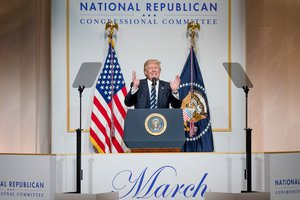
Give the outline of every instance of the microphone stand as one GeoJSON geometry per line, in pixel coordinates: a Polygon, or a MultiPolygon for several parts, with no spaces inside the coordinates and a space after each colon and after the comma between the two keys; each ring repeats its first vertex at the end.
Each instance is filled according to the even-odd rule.
{"type": "Polygon", "coordinates": [[[152,85],[155,86],[156,86],[157,82],[157,80],[154,76],[152,79],[152,85]]]}

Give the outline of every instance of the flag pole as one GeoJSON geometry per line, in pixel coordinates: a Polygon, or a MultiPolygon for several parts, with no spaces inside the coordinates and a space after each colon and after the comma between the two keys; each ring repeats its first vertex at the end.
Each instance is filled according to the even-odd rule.
{"type": "Polygon", "coordinates": [[[189,22],[187,26],[187,29],[189,33],[189,35],[191,38],[191,47],[194,47],[194,49],[196,44],[195,41],[195,37],[197,30],[200,31],[200,24],[197,22],[191,21],[193,22],[189,22]]]}
{"type": "Polygon", "coordinates": [[[190,67],[191,71],[191,92],[193,95],[193,73],[192,68],[193,70],[193,58],[192,49],[195,49],[196,46],[195,37],[197,30],[200,31],[200,24],[197,22],[196,22],[193,21],[188,23],[187,28],[189,33],[190,39],[191,37],[190,43],[191,41],[191,46],[190,50],[191,56],[191,63],[190,67]]]}
{"type": "Polygon", "coordinates": [[[108,31],[109,43],[110,45],[111,43],[112,47],[114,47],[114,43],[113,38],[114,30],[115,28],[118,32],[118,24],[111,21],[108,21],[105,26],[105,30],[108,31]]]}
{"type": "Polygon", "coordinates": [[[108,35],[109,41],[108,39],[109,46],[111,46],[109,54],[110,54],[110,58],[111,78],[110,82],[111,96],[111,108],[110,106],[111,114],[111,119],[110,138],[110,153],[112,153],[112,147],[111,149],[112,142],[112,138],[115,137],[115,133],[114,118],[114,112],[113,114],[114,106],[113,98],[114,96],[114,56],[113,50],[114,46],[114,39],[113,41],[114,30],[118,30],[118,24],[111,21],[110,21],[105,24],[105,29],[108,33],[108,35]]]}
{"type": "MultiPolygon", "coordinates": [[[[189,33],[191,46],[190,51],[190,56],[191,54],[190,61],[190,97],[188,100],[189,106],[191,102],[191,101],[194,97],[194,87],[193,89],[194,75],[193,71],[194,67],[193,64],[194,62],[193,53],[192,53],[196,46],[195,38],[197,30],[200,31],[200,24],[197,22],[191,21],[193,22],[189,22],[187,26],[187,30],[189,33]]],[[[195,133],[195,129],[194,125],[195,121],[195,117],[193,113],[193,117],[190,120],[189,129],[187,126],[187,122],[185,126],[186,128],[189,132],[189,136],[192,137],[193,137],[195,133]]],[[[186,103],[185,105],[187,105],[186,103]]]]}

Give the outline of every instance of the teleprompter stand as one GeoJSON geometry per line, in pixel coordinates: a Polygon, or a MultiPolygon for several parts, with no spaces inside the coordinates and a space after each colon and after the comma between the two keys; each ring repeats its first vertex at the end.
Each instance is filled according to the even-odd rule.
{"type": "Polygon", "coordinates": [[[248,96],[249,88],[252,88],[253,86],[247,75],[242,67],[239,63],[231,62],[229,63],[222,63],[232,81],[237,88],[242,88],[245,94],[245,99],[246,103],[245,105],[246,125],[245,129],[246,133],[246,161],[245,178],[247,181],[247,190],[240,193],[235,193],[213,192],[206,192],[204,199],[207,200],[220,200],[218,199],[226,200],[230,200],[234,199],[239,200],[270,200],[270,192],[252,192],[252,177],[251,150],[251,131],[253,130],[248,127],[248,96]]]}
{"type": "Polygon", "coordinates": [[[80,102],[79,103],[80,108],[79,119],[79,127],[76,131],[76,184],[76,192],[74,193],[81,193],[81,181],[83,178],[83,172],[81,168],[81,143],[82,121],[82,94],[85,88],[91,88],[94,83],[99,72],[101,65],[101,63],[95,62],[86,62],[81,65],[81,66],[73,83],[72,87],[74,88],[78,88],[80,102]]]}
{"type": "Polygon", "coordinates": [[[251,82],[246,73],[240,64],[235,62],[232,62],[228,63],[223,63],[223,65],[232,81],[235,85],[238,88],[242,88],[245,94],[245,118],[246,144],[246,161],[245,178],[247,181],[247,190],[241,192],[252,192],[252,160],[251,156],[252,150],[251,146],[252,146],[251,142],[252,140],[251,135],[252,129],[248,127],[248,95],[249,89],[253,87],[252,83],[251,82]]]}

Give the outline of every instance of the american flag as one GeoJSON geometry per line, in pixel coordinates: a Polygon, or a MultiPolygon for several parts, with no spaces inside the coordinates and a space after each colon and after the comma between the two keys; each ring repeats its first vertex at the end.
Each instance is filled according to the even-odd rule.
{"type": "Polygon", "coordinates": [[[184,121],[188,121],[193,117],[193,113],[187,108],[183,108],[185,109],[182,109],[183,113],[183,117],[184,121]]]}
{"type": "Polygon", "coordinates": [[[95,148],[99,153],[121,153],[128,150],[123,141],[124,129],[124,122],[127,110],[127,108],[124,103],[124,99],[127,93],[124,80],[118,60],[116,55],[115,50],[110,44],[109,46],[108,55],[107,55],[103,69],[97,81],[93,103],[91,118],[90,136],[90,140],[95,148]]]}

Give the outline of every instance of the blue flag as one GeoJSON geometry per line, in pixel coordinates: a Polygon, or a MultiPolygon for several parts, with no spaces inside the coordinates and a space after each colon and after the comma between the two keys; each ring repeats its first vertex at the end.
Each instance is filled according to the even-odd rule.
{"type": "Polygon", "coordinates": [[[214,151],[213,139],[212,132],[208,102],[205,88],[202,76],[196,56],[193,47],[191,47],[190,52],[180,77],[181,81],[179,88],[180,99],[182,100],[182,106],[184,122],[185,132],[186,141],[182,150],[186,152],[210,152],[214,151]]]}

